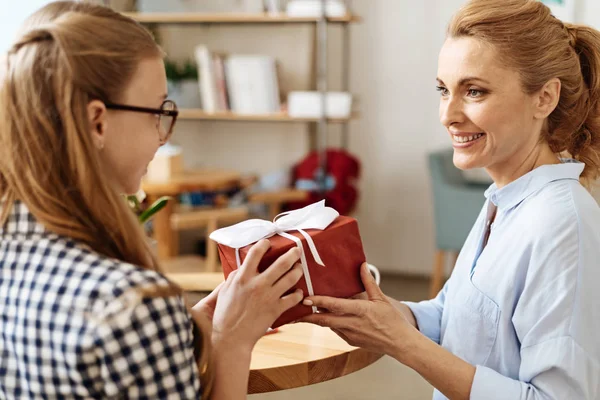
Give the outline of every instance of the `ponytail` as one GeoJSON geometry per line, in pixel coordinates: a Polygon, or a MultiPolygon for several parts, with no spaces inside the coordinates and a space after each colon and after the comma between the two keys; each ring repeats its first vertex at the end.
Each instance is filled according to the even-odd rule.
{"type": "Polygon", "coordinates": [[[589,184],[598,179],[600,174],[600,32],[588,26],[565,24],[566,29],[579,62],[582,80],[583,92],[577,101],[583,110],[579,126],[569,135],[557,138],[551,142],[551,146],[560,151],[563,147],[571,156],[585,164],[585,169],[581,177],[589,184]]]}

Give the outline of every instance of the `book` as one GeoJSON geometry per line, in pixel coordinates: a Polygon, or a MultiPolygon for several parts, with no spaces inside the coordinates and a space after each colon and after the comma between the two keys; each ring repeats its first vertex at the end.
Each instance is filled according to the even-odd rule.
{"type": "Polygon", "coordinates": [[[280,112],[281,107],[277,74],[276,61],[273,57],[261,55],[230,55],[225,62],[226,81],[231,109],[234,113],[245,114],[267,114],[280,112]]]}
{"type": "Polygon", "coordinates": [[[195,56],[198,67],[199,79],[199,87],[201,98],[202,107],[204,111],[211,113],[218,112],[217,91],[217,85],[214,70],[214,63],[211,53],[206,46],[200,45],[195,48],[195,56]]]}
{"type": "Polygon", "coordinates": [[[218,109],[220,111],[226,111],[230,109],[229,101],[228,96],[225,69],[224,60],[224,56],[219,54],[215,54],[213,60],[214,58],[214,68],[216,84],[216,94],[218,109]]]}

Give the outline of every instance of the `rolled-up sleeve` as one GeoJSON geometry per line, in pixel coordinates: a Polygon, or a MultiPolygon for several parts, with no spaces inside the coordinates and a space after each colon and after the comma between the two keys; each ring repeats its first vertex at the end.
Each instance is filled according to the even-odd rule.
{"type": "Polygon", "coordinates": [[[442,315],[444,307],[448,283],[448,281],[434,299],[418,302],[402,302],[410,308],[416,320],[419,331],[424,335],[440,345],[441,327],[442,315]]]}
{"type": "Polygon", "coordinates": [[[598,365],[571,337],[561,337],[537,345],[522,349],[521,353],[522,357],[521,369],[519,374],[520,380],[510,379],[487,367],[477,366],[470,397],[474,400],[502,400],[506,399],[525,400],[576,399],[597,399],[600,394],[600,370],[598,365]]]}

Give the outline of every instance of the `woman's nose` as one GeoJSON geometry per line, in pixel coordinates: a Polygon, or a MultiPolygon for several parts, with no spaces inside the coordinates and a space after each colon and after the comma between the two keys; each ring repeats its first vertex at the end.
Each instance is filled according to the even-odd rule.
{"type": "Polygon", "coordinates": [[[441,100],[439,113],[441,122],[444,126],[448,127],[454,124],[463,122],[464,116],[462,106],[462,102],[457,98],[450,96],[449,98],[441,100]]]}

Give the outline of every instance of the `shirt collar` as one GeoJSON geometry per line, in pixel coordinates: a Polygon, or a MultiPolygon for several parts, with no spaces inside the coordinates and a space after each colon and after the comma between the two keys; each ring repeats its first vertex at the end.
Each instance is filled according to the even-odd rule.
{"type": "Polygon", "coordinates": [[[551,182],[562,180],[578,180],[585,166],[585,164],[572,159],[561,159],[562,163],[560,164],[545,165],[538,167],[502,188],[498,189],[495,183],[488,188],[485,193],[485,197],[501,209],[509,209],[514,207],[531,195],[535,193],[551,182]]]}

